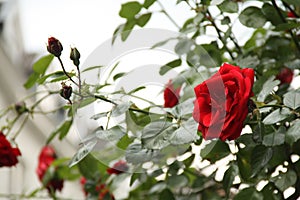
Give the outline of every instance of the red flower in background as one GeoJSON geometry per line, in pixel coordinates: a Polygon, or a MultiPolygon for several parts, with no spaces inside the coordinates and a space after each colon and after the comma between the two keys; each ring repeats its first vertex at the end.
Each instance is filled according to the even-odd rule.
{"type": "Polygon", "coordinates": [[[291,11],[287,13],[287,16],[290,18],[296,18],[296,15],[292,12],[291,11]]]}
{"type": "Polygon", "coordinates": [[[290,84],[292,82],[294,74],[292,70],[290,68],[284,67],[283,67],[279,73],[278,75],[277,73],[276,79],[280,80],[281,84],[280,82],[280,85],[285,84],[290,84]]]}
{"type": "MultiPolygon", "coordinates": [[[[113,200],[115,199],[113,195],[110,192],[108,188],[105,184],[101,183],[96,183],[96,185],[95,186],[90,188],[90,189],[93,188],[92,191],[89,192],[94,193],[90,195],[98,197],[98,200],[102,200],[107,199],[113,200]]],[[[81,177],[80,182],[80,183],[82,186],[85,196],[88,196],[89,194],[90,193],[86,190],[85,186],[87,182],[87,179],[85,177],[81,177]]]]}
{"type": "Polygon", "coordinates": [[[17,148],[13,148],[8,140],[7,140],[5,135],[0,131],[0,167],[6,166],[9,167],[16,165],[18,162],[17,156],[20,156],[21,154],[20,150],[17,148]]]}
{"type": "MultiPolygon", "coordinates": [[[[44,146],[41,151],[40,156],[39,154],[39,159],[38,168],[37,166],[36,172],[38,176],[40,181],[43,182],[43,179],[48,169],[55,160],[56,159],[56,155],[55,151],[52,147],[48,146],[44,146]]],[[[53,191],[55,192],[57,190],[61,191],[63,187],[63,180],[55,176],[55,172],[54,175],[51,180],[47,181],[49,182],[45,184],[45,186],[49,192],[49,193],[53,191]]]]}
{"type": "Polygon", "coordinates": [[[181,88],[182,87],[179,87],[175,89],[173,84],[171,80],[170,79],[166,86],[164,92],[164,107],[167,108],[171,108],[178,104],[179,100],[179,95],[181,88]]]}
{"type": "Polygon", "coordinates": [[[252,88],[254,81],[254,70],[249,68],[242,69],[239,67],[230,65],[225,63],[220,68],[218,72],[209,79],[200,84],[194,88],[196,99],[193,114],[194,119],[199,123],[198,130],[201,131],[204,139],[220,138],[223,141],[227,139],[231,140],[239,137],[243,127],[243,123],[248,113],[248,102],[250,97],[253,96],[252,88]]]}
{"type": "Polygon", "coordinates": [[[121,161],[116,162],[113,166],[113,167],[107,169],[107,173],[110,174],[118,174],[116,175],[123,173],[127,171],[129,167],[128,166],[126,162],[121,160],[121,161]]]}

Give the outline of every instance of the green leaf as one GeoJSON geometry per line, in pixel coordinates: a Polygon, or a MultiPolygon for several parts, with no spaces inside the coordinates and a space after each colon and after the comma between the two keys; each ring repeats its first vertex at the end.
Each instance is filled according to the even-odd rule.
{"type": "Polygon", "coordinates": [[[193,41],[191,39],[185,38],[180,40],[179,41],[176,45],[175,48],[175,52],[180,56],[189,52],[190,51],[193,44],[193,41]]]}
{"type": "Polygon", "coordinates": [[[101,112],[103,113],[98,113],[92,116],[91,119],[96,120],[101,119],[99,118],[107,117],[107,116],[109,112],[101,112]]]}
{"type": "Polygon", "coordinates": [[[123,72],[122,72],[120,73],[119,73],[115,75],[114,74],[113,80],[115,81],[120,78],[124,76],[125,75],[127,74],[123,72]]]}
{"type": "Polygon", "coordinates": [[[263,200],[263,195],[259,192],[253,187],[249,187],[249,188],[244,189],[239,192],[233,199],[234,200],[247,200],[245,199],[250,200],[263,200]]]}
{"type": "Polygon", "coordinates": [[[126,151],[125,157],[128,162],[133,164],[135,165],[144,163],[148,161],[152,161],[154,157],[155,157],[158,155],[158,151],[156,150],[150,150],[142,148],[142,145],[139,143],[133,143],[129,145],[126,151]]]}
{"type": "Polygon", "coordinates": [[[105,140],[108,141],[114,141],[119,140],[125,135],[125,131],[122,127],[117,125],[107,130],[102,130],[102,127],[95,130],[96,137],[99,139],[105,140]]]}
{"type": "Polygon", "coordinates": [[[73,122],[73,119],[65,121],[65,123],[58,129],[59,133],[59,140],[62,140],[67,134],[73,122]]]}
{"type": "Polygon", "coordinates": [[[107,166],[103,164],[91,154],[87,154],[78,164],[78,167],[81,174],[86,178],[92,180],[97,180],[97,175],[98,177],[100,173],[102,176],[106,174],[106,172],[107,166]]]}
{"type": "Polygon", "coordinates": [[[159,198],[158,200],[176,200],[173,194],[170,189],[166,189],[164,190],[160,193],[159,198]]]}
{"type": "Polygon", "coordinates": [[[139,2],[135,1],[131,1],[133,2],[127,2],[129,3],[122,4],[121,9],[119,13],[119,16],[127,19],[131,19],[135,17],[135,15],[139,13],[142,8],[142,6],[139,2]]]}
{"type": "Polygon", "coordinates": [[[86,68],[80,72],[82,73],[92,70],[97,69],[99,69],[105,66],[94,66],[86,68]]]}
{"type": "Polygon", "coordinates": [[[147,24],[150,19],[152,15],[152,13],[147,13],[145,14],[144,14],[138,17],[137,21],[137,25],[141,27],[143,27],[147,24]]]}
{"type": "Polygon", "coordinates": [[[124,41],[128,38],[132,30],[136,24],[136,20],[134,19],[130,20],[128,20],[124,25],[121,31],[121,40],[124,41]]]}
{"type": "Polygon", "coordinates": [[[261,170],[262,168],[266,166],[272,157],[273,153],[273,152],[272,148],[265,147],[265,146],[260,145],[255,147],[252,153],[251,160],[252,174],[251,176],[253,177],[257,175],[261,170]]]}
{"type": "Polygon", "coordinates": [[[260,8],[252,6],[250,6],[243,10],[239,16],[239,19],[242,24],[248,27],[255,28],[259,28],[263,26],[265,24],[266,20],[266,19],[262,12],[260,8]]]}
{"type": "Polygon", "coordinates": [[[35,82],[36,83],[40,76],[38,73],[34,72],[35,73],[32,73],[24,84],[23,86],[27,89],[28,89],[34,86],[35,82]]]}
{"type": "Polygon", "coordinates": [[[48,144],[53,140],[56,135],[59,135],[59,139],[62,140],[67,134],[73,122],[73,119],[69,119],[69,120],[64,121],[56,130],[52,132],[48,138],[46,143],[48,144]]]}
{"type": "Polygon", "coordinates": [[[280,24],[284,22],[283,21],[277,12],[277,9],[276,11],[275,7],[268,3],[264,3],[263,8],[262,6],[262,11],[266,18],[274,25],[275,25],[275,26],[280,24]]]}
{"type": "Polygon", "coordinates": [[[284,96],[283,102],[284,104],[285,105],[290,108],[294,109],[294,110],[300,107],[300,93],[295,91],[293,91],[286,93],[284,96]]]}
{"type": "Polygon", "coordinates": [[[119,104],[115,106],[112,110],[111,115],[112,117],[116,117],[121,115],[125,113],[130,108],[131,104],[130,102],[126,102],[119,104]]]}
{"type": "Polygon", "coordinates": [[[282,1],[288,4],[296,6],[300,6],[300,0],[284,0],[282,1]]]}
{"type": "Polygon", "coordinates": [[[146,88],[145,86],[142,86],[138,87],[134,89],[129,92],[128,93],[128,94],[132,94],[137,92],[146,88]]]}
{"type": "MultiPolygon", "coordinates": [[[[249,181],[251,174],[251,164],[250,166],[251,155],[253,151],[253,147],[249,147],[247,146],[244,148],[239,150],[237,154],[237,159],[240,175],[241,178],[246,181],[249,181]]],[[[246,143],[245,145],[247,145],[246,143]]]]}
{"type": "Polygon", "coordinates": [[[275,27],[274,31],[284,31],[293,29],[298,28],[300,27],[300,23],[292,22],[288,23],[285,23],[279,24],[275,27]]]}
{"type": "Polygon", "coordinates": [[[50,55],[47,55],[41,58],[36,62],[33,65],[33,71],[39,74],[43,75],[46,71],[48,67],[52,61],[54,57],[52,54],[48,54],[50,55]]]}
{"type": "Polygon", "coordinates": [[[167,178],[167,184],[170,188],[174,189],[178,189],[182,188],[187,185],[189,181],[188,182],[188,178],[184,175],[182,174],[180,175],[173,175],[167,178]]]}
{"type": "Polygon", "coordinates": [[[73,157],[70,162],[69,165],[71,167],[72,167],[78,163],[88,155],[93,149],[97,143],[98,142],[94,140],[89,142],[85,144],[83,144],[83,145],[77,152],[73,157]]]}
{"type": "Polygon", "coordinates": [[[192,164],[195,158],[195,154],[191,154],[191,156],[186,159],[182,161],[186,168],[190,167],[192,164]]]}
{"type": "Polygon", "coordinates": [[[225,157],[231,153],[231,152],[227,143],[222,141],[218,139],[219,140],[212,140],[210,143],[206,144],[204,148],[202,150],[201,148],[200,156],[204,159],[206,159],[213,163],[225,157]]]}
{"type": "Polygon", "coordinates": [[[275,132],[264,136],[263,141],[263,145],[271,147],[272,146],[276,146],[280,145],[284,143],[285,139],[286,128],[283,126],[282,126],[275,132]]]}
{"type": "Polygon", "coordinates": [[[172,123],[165,121],[158,121],[148,124],[142,131],[142,143],[145,148],[150,149],[161,149],[169,145],[170,143],[170,138],[173,133],[175,129],[174,125],[172,123]]]}
{"type": "Polygon", "coordinates": [[[296,183],[297,179],[297,175],[296,172],[290,169],[285,173],[279,172],[281,173],[277,176],[272,178],[271,179],[279,190],[284,191],[288,188],[292,186],[296,183]]]}
{"type": "Polygon", "coordinates": [[[162,75],[166,74],[168,71],[181,65],[182,64],[182,60],[181,59],[178,59],[174,60],[164,65],[160,68],[159,74],[162,75]]]}
{"type": "Polygon", "coordinates": [[[129,135],[125,134],[122,138],[121,137],[117,144],[117,147],[124,150],[132,143],[134,139],[127,136],[129,135]]]}
{"type": "Polygon", "coordinates": [[[223,186],[225,190],[227,197],[229,197],[230,191],[230,189],[236,176],[238,175],[239,169],[238,171],[238,166],[235,164],[231,164],[231,165],[226,171],[224,175],[223,181],[221,182],[223,182],[223,186]]]}
{"type": "Polygon", "coordinates": [[[296,121],[287,131],[285,137],[285,141],[289,144],[291,145],[295,142],[300,139],[300,131],[299,133],[300,127],[300,120],[296,121]]]}
{"type": "Polygon", "coordinates": [[[258,101],[263,102],[264,102],[267,96],[273,91],[274,87],[275,87],[281,82],[278,80],[274,80],[275,78],[275,76],[271,76],[264,84],[262,89],[258,95],[257,98],[258,101]]]}
{"type": "Polygon", "coordinates": [[[38,84],[42,84],[49,78],[55,78],[59,77],[64,76],[66,77],[63,71],[56,71],[56,72],[48,74],[39,78],[37,81],[38,84]]]}
{"type": "Polygon", "coordinates": [[[238,6],[237,2],[229,1],[223,1],[222,3],[218,5],[219,9],[224,12],[231,13],[237,13],[238,11],[238,6]]]}
{"type": "Polygon", "coordinates": [[[274,124],[283,120],[287,118],[291,113],[291,111],[287,108],[279,108],[269,114],[263,121],[263,123],[267,125],[272,124],[274,124]]]}
{"type": "Polygon", "coordinates": [[[185,122],[176,130],[174,132],[170,138],[170,143],[176,145],[184,144],[188,144],[197,140],[200,138],[197,133],[198,125],[198,123],[192,118],[189,119],[189,120],[185,122]]]}
{"type": "Polygon", "coordinates": [[[145,0],[143,6],[144,8],[148,9],[156,0],[145,0]]]}

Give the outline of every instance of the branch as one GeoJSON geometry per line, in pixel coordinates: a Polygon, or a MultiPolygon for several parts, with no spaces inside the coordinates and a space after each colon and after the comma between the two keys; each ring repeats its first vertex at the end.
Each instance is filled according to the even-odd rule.
{"type": "MultiPolygon", "coordinates": [[[[279,5],[277,5],[275,0],[271,0],[272,3],[277,12],[281,19],[284,23],[288,23],[287,22],[285,18],[282,14],[278,6],[279,5]]],[[[289,29],[288,31],[292,38],[293,42],[294,42],[299,53],[300,53],[300,46],[298,42],[298,40],[291,30],[289,29]]]]}

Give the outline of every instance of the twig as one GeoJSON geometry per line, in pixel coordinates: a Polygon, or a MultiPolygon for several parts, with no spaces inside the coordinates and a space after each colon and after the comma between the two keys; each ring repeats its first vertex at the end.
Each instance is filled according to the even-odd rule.
{"type": "MultiPolygon", "coordinates": [[[[277,5],[275,0],[271,0],[272,3],[277,12],[281,19],[284,23],[287,23],[286,19],[285,19],[280,10],[278,6],[279,5],[277,5]]],[[[291,30],[289,29],[288,31],[292,38],[293,42],[294,42],[299,53],[300,53],[300,46],[297,39],[291,30]]]]}
{"type": "Polygon", "coordinates": [[[160,1],[157,0],[156,2],[158,3],[162,10],[161,12],[165,14],[170,21],[176,26],[176,28],[180,29],[180,27],[170,15],[168,14],[163,5],[160,1]]]}
{"type": "Polygon", "coordinates": [[[64,73],[69,79],[71,81],[76,85],[79,87],[79,86],[71,77],[66,71],[64,67],[63,63],[60,57],[57,57],[59,61],[64,73]]]}
{"type": "Polygon", "coordinates": [[[218,28],[213,19],[211,14],[207,8],[207,13],[211,19],[210,21],[214,27],[217,33],[219,38],[223,44],[225,48],[229,54],[232,60],[234,60],[234,57],[232,53],[227,46],[225,42],[224,40],[223,42],[223,38],[221,34],[221,30],[218,28]]]}

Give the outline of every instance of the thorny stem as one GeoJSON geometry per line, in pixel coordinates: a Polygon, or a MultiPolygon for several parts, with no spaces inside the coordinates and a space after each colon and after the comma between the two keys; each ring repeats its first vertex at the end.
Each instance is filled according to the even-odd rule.
{"type": "Polygon", "coordinates": [[[180,27],[175,21],[168,13],[161,2],[157,0],[156,2],[158,3],[162,10],[161,12],[165,14],[170,21],[176,26],[176,28],[180,29],[180,27]]]}
{"type": "MultiPolygon", "coordinates": [[[[287,23],[286,20],[282,14],[278,6],[279,5],[277,5],[275,0],[271,0],[272,3],[277,12],[281,19],[284,23],[287,23]]],[[[292,38],[293,42],[294,42],[299,53],[300,53],[300,46],[297,39],[291,30],[289,29],[288,31],[292,38]]]]}
{"type": "Polygon", "coordinates": [[[207,13],[211,19],[210,21],[214,27],[217,33],[220,40],[223,44],[225,48],[229,54],[232,60],[234,60],[234,57],[232,53],[227,46],[225,42],[224,40],[223,42],[223,38],[221,34],[221,31],[217,26],[214,21],[210,12],[209,11],[208,9],[207,12],[207,13]]]}
{"type": "Polygon", "coordinates": [[[25,118],[21,124],[19,128],[16,132],[14,136],[12,138],[13,142],[15,140],[20,133],[22,129],[26,123],[29,117],[28,113],[25,118]]]}
{"type": "Polygon", "coordinates": [[[79,86],[71,77],[66,71],[64,67],[63,63],[60,57],[57,57],[59,61],[64,73],[69,79],[71,81],[77,86],[79,87],[79,86]]]}

